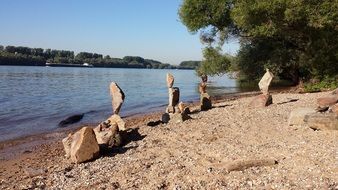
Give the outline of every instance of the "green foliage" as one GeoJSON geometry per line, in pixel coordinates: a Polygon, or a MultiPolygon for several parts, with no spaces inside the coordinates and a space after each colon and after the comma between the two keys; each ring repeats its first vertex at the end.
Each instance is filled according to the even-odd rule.
{"type": "Polygon", "coordinates": [[[6,47],[0,46],[0,65],[25,65],[40,66],[44,66],[46,62],[50,63],[79,64],[88,63],[96,67],[126,68],[130,68],[167,69],[181,69],[181,67],[177,67],[166,63],[162,63],[158,61],[149,59],[145,59],[141,57],[137,56],[126,56],[122,59],[118,58],[112,58],[108,55],[104,56],[96,53],[82,52],[79,53],[75,56],[73,51],[58,50],[54,50],[48,49],[44,50],[41,48],[36,48],[8,46],[6,47]]]}
{"type": "Polygon", "coordinates": [[[201,61],[184,61],[179,64],[179,68],[184,69],[195,69],[199,67],[201,63],[201,61]]]}
{"type": "Polygon", "coordinates": [[[338,77],[330,78],[332,77],[328,77],[318,82],[309,82],[304,84],[304,91],[307,92],[315,92],[331,90],[338,88],[338,77]]]}
{"type": "MultiPolygon", "coordinates": [[[[297,83],[300,79],[305,80],[309,80],[315,78],[323,79],[324,76],[332,78],[338,74],[338,0],[311,0],[307,1],[301,0],[223,0],[202,1],[204,0],[184,0],[179,12],[182,23],[186,25],[189,31],[194,32],[200,32],[201,37],[203,42],[207,42],[207,48],[214,47],[216,49],[220,48],[225,40],[231,37],[239,38],[241,43],[241,48],[236,58],[229,68],[240,71],[242,77],[246,77],[251,80],[259,78],[263,73],[265,68],[270,68],[274,74],[283,79],[287,79],[297,83]]],[[[227,70],[222,67],[218,67],[218,72],[226,72],[227,70]]],[[[207,64],[212,64],[212,62],[203,61],[207,64]]],[[[204,63],[202,67],[208,67],[204,63]]],[[[205,61],[210,58],[204,57],[205,61]]]]}
{"type": "Polygon", "coordinates": [[[210,47],[204,49],[203,53],[205,60],[203,60],[200,66],[197,70],[198,75],[203,75],[201,74],[210,75],[220,75],[226,72],[230,66],[230,60],[228,56],[224,55],[222,55],[220,51],[217,49],[210,47]]]}

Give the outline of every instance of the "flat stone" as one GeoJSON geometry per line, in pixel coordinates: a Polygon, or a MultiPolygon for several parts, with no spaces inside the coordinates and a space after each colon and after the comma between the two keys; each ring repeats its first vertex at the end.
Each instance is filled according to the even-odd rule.
{"type": "Polygon", "coordinates": [[[174,78],[172,74],[168,73],[167,74],[166,79],[167,83],[167,87],[170,88],[172,88],[174,83],[174,78]]]}
{"type": "Polygon", "coordinates": [[[268,95],[268,90],[272,80],[274,76],[268,69],[266,69],[266,73],[263,76],[258,85],[259,85],[259,87],[262,93],[266,95],[267,93],[268,95]]]}
{"type": "Polygon", "coordinates": [[[249,105],[250,107],[259,108],[269,106],[271,103],[272,105],[272,96],[269,94],[260,94],[262,95],[255,96],[252,100],[249,105]]]}
{"type": "Polygon", "coordinates": [[[205,93],[202,93],[200,96],[200,107],[201,111],[205,111],[208,110],[212,108],[212,104],[209,94],[205,93]]]}
{"type": "Polygon", "coordinates": [[[338,96],[334,95],[329,95],[331,96],[328,96],[320,98],[317,99],[317,103],[319,107],[325,107],[335,105],[338,101],[338,96]]]}
{"type": "Polygon", "coordinates": [[[318,130],[338,130],[338,116],[334,113],[312,113],[314,114],[310,114],[306,115],[304,121],[306,125],[313,129],[318,130]]]}
{"type": "Polygon", "coordinates": [[[294,110],[291,111],[289,116],[288,123],[289,126],[294,125],[300,125],[304,124],[304,120],[306,115],[311,114],[316,112],[316,110],[312,108],[308,108],[304,107],[305,108],[298,108],[294,110]]]}
{"type": "Polygon", "coordinates": [[[112,102],[113,112],[114,114],[118,114],[124,101],[125,97],[125,95],[121,88],[114,82],[113,81],[110,85],[110,93],[112,97],[112,102]]]}
{"type": "Polygon", "coordinates": [[[86,127],[84,127],[72,135],[72,141],[70,151],[70,157],[73,163],[80,163],[94,159],[98,157],[99,155],[99,146],[97,142],[95,134],[92,128],[86,127]]]}

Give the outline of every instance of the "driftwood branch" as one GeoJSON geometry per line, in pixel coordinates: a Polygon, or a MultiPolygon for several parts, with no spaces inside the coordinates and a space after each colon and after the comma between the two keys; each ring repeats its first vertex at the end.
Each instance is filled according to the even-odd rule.
{"type": "Polygon", "coordinates": [[[258,159],[254,160],[240,160],[234,161],[226,165],[225,168],[227,172],[236,171],[241,171],[251,167],[272,166],[271,165],[279,164],[278,163],[278,161],[273,159],[258,159]]]}

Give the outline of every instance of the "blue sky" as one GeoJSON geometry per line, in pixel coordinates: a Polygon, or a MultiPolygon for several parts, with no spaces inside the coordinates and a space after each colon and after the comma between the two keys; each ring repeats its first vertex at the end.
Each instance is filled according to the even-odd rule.
{"type": "MultiPolygon", "coordinates": [[[[190,34],[182,23],[180,23],[177,12],[182,0],[71,0],[0,0],[0,44],[5,46],[9,45],[35,47],[70,50],[77,52],[85,51],[122,58],[123,56],[130,55],[153,59],[172,64],[178,64],[182,61],[187,60],[202,60],[202,55],[201,50],[202,46],[199,40],[199,36],[190,34]]],[[[224,47],[225,52],[232,53],[236,52],[238,48],[238,44],[234,41],[224,47]]]]}

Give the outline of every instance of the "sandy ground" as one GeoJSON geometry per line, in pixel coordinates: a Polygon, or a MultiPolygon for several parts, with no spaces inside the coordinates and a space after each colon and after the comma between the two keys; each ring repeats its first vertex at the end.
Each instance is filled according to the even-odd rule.
{"type": "MultiPolygon", "coordinates": [[[[63,157],[64,152],[60,141],[40,145],[28,150],[20,150],[21,155],[2,159],[0,163],[0,189],[30,189],[34,188],[43,189],[338,189],[338,131],[315,131],[305,126],[288,126],[287,122],[290,111],[298,107],[316,107],[316,98],[324,96],[329,92],[308,94],[293,94],[287,93],[273,94],[273,104],[265,108],[249,108],[248,105],[252,97],[243,98],[217,103],[212,110],[191,114],[192,119],[180,124],[162,124],[152,128],[145,125],[150,121],[155,121],[160,118],[160,114],[152,114],[141,117],[127,119],[127,126],[132,129],[124,146],[113,150],[95,161],[74,165],[63,157]],[[279,164],[261,167],[252,167],[245,170],[228,172],[226,168],[229,163],[240,160],[254,160],[257,159],[275,159],[279,164]],[[283,103],[291,99],[300,99],[295,102],[283,103]]],[[[67,134],[58,134],[56,139],[63,137],[67,134]]]]}

